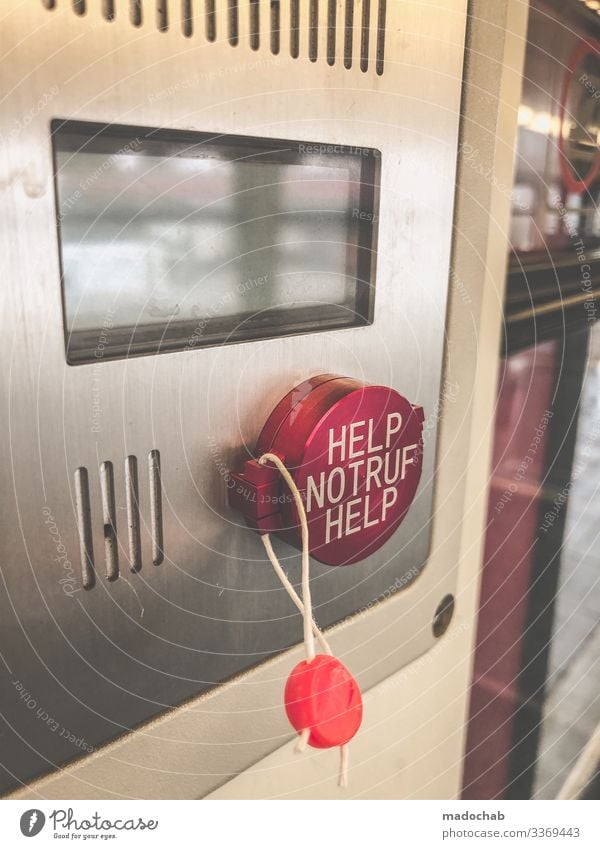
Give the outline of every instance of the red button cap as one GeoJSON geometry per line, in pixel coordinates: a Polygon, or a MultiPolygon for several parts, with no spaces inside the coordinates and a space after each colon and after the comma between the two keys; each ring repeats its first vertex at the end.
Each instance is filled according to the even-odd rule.
{"type": "Polygon", "coordinates": [[[328,655],[317,655],[312,662],[303,661],[294,668],[287,681],[284,696],[286,713],[291,724],[299,733],[308,728],[311,732],[307,743],[316,748],[328,748],[342,746],[352,739],[361,725],[363,710],[361,693],[357,683],[345,666],[337,659],[328,655]]]}

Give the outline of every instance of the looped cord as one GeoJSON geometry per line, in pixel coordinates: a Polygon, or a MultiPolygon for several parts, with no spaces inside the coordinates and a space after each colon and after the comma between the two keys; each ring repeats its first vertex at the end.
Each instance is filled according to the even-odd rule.
{"type": "MultiPolygon", "coordinates": [[[[275,465],[292,493],[300,521],[302,544],[302,598],[299,597],[284,571],[274,551],[269,533],[261,536],[267,555],[275,571],[291,599],[303,616],[303,627],[306,656],[309,663],[315,658],[315,637],[317,638],[325,654],[333,656],[330,646],[315,622],[312,613],[312,605],[310,587],[309,532],[305,508],[301,495],[288,469],[277,455],[267,452],[260,457],[258,461],[261,466],[270,461],[275,465]]],[[[338,783],[340,787],[347,787],[348,761],[348,744],[340,746],[340,765],[338,783]]],[[[296,745],[296,750],[301,753],[306,748],[310,734],[310,729],[303,729],[296,745]]]]}
{"type": "MultiPolygon", "coordinates": [[[[257,461],[262,465],[269,461],[275,465],[291,491],[301,524],[302,546],[302,590],[304,643],[308,662],[310,663],[316,657],[314,639],[311,595],[309,577],[309,550],[308,525],[304,505],[299,491],[289,471],[277,455],[270,453],[265,453],[257,461]]],[[[265,544],[269,558],[274,566],[276,561],[279,568],[275,567],[279,577],[281,568],[271,546],[269,550],[265,544]]],[[[270,546],[269,535],[264,535],[262,540],[266,538],[270,546]]],[[[289,587],[284,583],[285,587],[289,594],[289,587]]]]}
{"type": "MultiPolygon", "coordinates": [[[[263,543],[270,561],[274,569],[285,589],[297,608],[304,617],[306,608],[301,599],[296,592],[294,588],[280,564],[272,546],[272,542],[269,535],[266,534],[262,536],[263,543]]],[[[313,634],[319,642],[324,653],[333,657],[333,653],[325,637],[311,616],[311,626],[313,634]]]]}

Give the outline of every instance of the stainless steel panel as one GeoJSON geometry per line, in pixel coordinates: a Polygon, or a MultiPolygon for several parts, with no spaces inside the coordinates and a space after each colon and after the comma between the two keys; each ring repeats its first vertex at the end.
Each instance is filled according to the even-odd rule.
{"type": "MultiPolygon", "coordinates": [[[[290,57],[293,4],[281,4],[280,53],[272,54],[266,33],[266,3],[261,2],[259,51],[250,49],[249,16],[240,13],[235,47],[223,2],[216,3],[216,39],[206,39],[203,20],[195,21],[192,38],[183,36],[178,3],[168,3],[168,28],[157,29],[152,3],[145,3],[141,27],[131,25],[126,2],[116,2],[116,19],[107,22],[95,2],[82,17],[64,0],[48,11],[40,1],[10,2],[3,25],[5,42],[15,47],[3,62],[2,235],[5,284],[2,291],[3,420],[2,463],[6,473],[3,500],[1,625],[4,788],[51,768],[301,639],[301,623],[265,558],[261,543],[226,506],[227,470],[248,454],[270,409],[291,386],[315,373],[332,372],[393,386],[426,410],[426,453],[421,486],[412,509],[397,534],[370,560],[340,570],[313,565],[313,596],[317,621],[324,626],[355,613],[412,582],[427,559],[434,474],[466,8],[465,0],[388,3],[385,39],[377,26],[380,4],[372,2],[367,46],[356,4],[351,55],[342,48],[342,4],[338,4],[335,63],[328,64],[325,4],[312,26],[301,3],[297,60],[290,57]],[[100,333],[94,362],[74,367],[66,365],[62,324],[59,257],[55,221],[50,124],[54,117],[278,138],[300,138],[380,149],[382,164],[376,305],[373,326],[118,361],[106,360],[100,333]],[[112,462],[119,580],[107,580],[105,558],[107,532],[100,486],[100,466],[112,462]],[[88,512],[74,481],[78,469],[87,469],[96,586],[84,590],[77,525],[88,512]],[[162,542],[158,524],[154,450],[160,452],[162,542]]],[[[406,597],[406,612],[422,609],[422,629],[408,632],[398,657],[406,664],[433,644],[430,624],[432,599],[420,593],[418,579],[406,597]]],[[[277,548],[292,579],[299,579],[299,554],[281,544],[277,548]]],[[[440,599],[454,588],[453,563],[436,578],[440,599]]],[[[100,324],[109,329],[115,320],[108,306],[100,324]]]]}

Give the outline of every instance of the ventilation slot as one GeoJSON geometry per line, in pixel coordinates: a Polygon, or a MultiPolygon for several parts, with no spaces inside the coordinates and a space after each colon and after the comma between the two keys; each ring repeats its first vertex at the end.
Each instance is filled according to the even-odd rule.
{"type": "Polygon", "coordinates": [[[228,0],[229,4],[228,16],[229,32],[228,41],[233,46],[237,46],[239,41],[239,35],[238,0],[228,0]]]}
{"type": "Polygon", "coordinates": [[[316,62],[318,58],[318,46],[319,24],[319,0],[310,0],[309,31],[309,58],[311,62],[316,62]]]}
{"type": "MultiPolygon", "coordinates": [[[[102,462],[99,469],[99,481],[106,575],[110,582],[118,580],[120,573],[120,553],[123,558],[127,552],[130,571],[137,574],[142,568],[142,553],[138,461],[136,455],[128,455],[125,461],[125,506],[127,529],[127,544],[123,539],[120,551],[117,524],[117,507],[114,466],[110,460],[102,462]]],[[[93,543],[93,527],[90,502],[90,489],[88,471],[85,467],[78,467],[74,473],[75,489],[75,501],[83,585],[84,589],[90,589],[96,584],[96,574],[93,543]]],[[[148,455],[149,508],[150,513],[148,525],[151,539],[151,556],[153,564],[160,565],[164,560],[164,542],[162,500],[161,460],[159,450],[151,450],[148,455]]]]}
{"type": "Polygon", "coordinates": [[[382,75],[384,71],[385,38],[386,32],[386,20],[387,0],[379,0],[378,24],[377,41],[376,72],[378,75],[382,75]]]}
{"type": "MultiPolygon", "coordinates": [[[[311,62],[326,61],[330,67],[343,58],[343,66],[350,71],[355,64],[364,73],[374,66],[377,76],[384,73],[387,0],[302,0],[220,0],[226,18],[226,41],[232,46],[239,46],[242,31],[244,40],[248,23],[248,43],[253,52],[265,47],[274,55],[278,55],[288,38],[287,25],[282,33],[282,17],[287,22],[287,10],[289,6],[289,50],[291,58],[300,59],[301,47],[311,62]],[[307,33],[307,45],[300,34],[307,33]],[[240,14],[243,24],[240,28],[240,14]]],[[[195,16],[204,17],[204,37],[209,44],[217,42],[217,0],[203,0],[203,12],[193,12],[201,4],[201,0],[145,0],[147,13],[154,16],[156,28],[165,33],[170,26],[169,13],[170,3],[179,3],[182,36],[189,38],[201,33],[202,25],[195,27],[195,16]]],[[[132,26],[139,27],[143,24],[143,0],[128,0],[129,20],[132,26]]],[[[117,0],[93,0],[100,5],[103,18],[107,21],[115,21],[117,0]]],[[[86,14],[88,0],[66,0],[75,14],[81,16],[86,14]]],[[[56,9],[56,0],[39,0],[46,10],[56,9]]]]}
{"type": "Polygon", "coordinates": [[[165,33],[168,29],[169,24],[168,15],[168,0],[156,0],[156,25],[158,30],[165,33]]]}
{"type": "Polygon", "coordinates": [[[370,25],[370,19],[371,5],[370,0],[363,0],[363,6],[361,30],[361,48],[360,65],[361,71],[365,72],[368,70],[369,60],[369,47],[370,25]]]}
{"type": "Polygon", "coordinates": [[[271,0],[270,10],[271,14],[271,52],[275,55],[279,54],[280,50],[280,38],[281,16],[281,11],[280,0],[271,0]]]}
{"type": "Polygon", "coordinates": [[[126,458],[125,467],[126,507],[128,531],[128,547],[130,568],[132,572],[139,572],[142,567],[140,530],[139,495],[137,460],[135,456],[131,455],[126,458]]]}
{"type": "Polygon", "coordinates": [[[88,475],[86,467],[80,467],[75,472],[75,493],[77,522],[80,545],[80,555],[82,575],[82,584],[85,590],[90,589],[95,585],[95,578],[93,544],[88,475]]]}
{"type": "Polygon", "coordinates": [[[327,41],[327,61],[330,66],[335,65],[336,51],[336,26],[337,4],[337,0],[329,0],[328,5],[327,41]]]}
{"type": "Polygon", "coordinates": [[[160,565],[164,560],[163,545],[162,500],[161,474],[160,463],[160,452],[157,450],[152,450],[148,456],[149,466],[150,498],[151,526],[152,540],[152,559],[154,565],[160,565]]]}
{"type": "Polygon", "coordinates": [[[119,578],[118,545],[117,536],[114,479],[113,464],[109,461],[100,464],[100,482],[104,533],[106,576],[109,581],[113,581],[119,578]]]}
{"type": "Polygon", "coordinates": [[[300,33],[300,15],[299,0],[290,0],[291,5],[290,12],[290,55],[295,59],[299,57],[300,33]]]}
{"type": "Polygon", "coordinates": [[[108,21],[113,21],[115,18],[115,7],[114,0],[102,0],[102,16],[108,21]]]}
{"type": "Polygon", "coordinates": [[[250,0],[250,6],[249,10],[250,18],[250,46],[252,50],[258,50],[260,45],[260,17],[259,0],[250,0]]]}
{"type": "Polygon", "coordinates": [[[142,0],[130,0],[130,20],[132,25],[136,27],[141,26],[142,22],[142,6],[141,4],[142,0]]]}
{"type": "Polygon", "coordinates": [[[192,0],[181,0],[182,16],[182,32],[185,37],[191,37],[193,34],[193,23],[192,0]]]}
{"type": "Polygon", "coordinates": [[[216,39],[216,15],[215,0],[206,0],[206,37],[209,42],[214,42],[216,39]]]}
{"type": "Polygon", "coordinates": [[[346,0],[345,7],[344,47],[344,67],[349,70],[352,66],[353,34],[354,18],[354,0],[346,0]]]}

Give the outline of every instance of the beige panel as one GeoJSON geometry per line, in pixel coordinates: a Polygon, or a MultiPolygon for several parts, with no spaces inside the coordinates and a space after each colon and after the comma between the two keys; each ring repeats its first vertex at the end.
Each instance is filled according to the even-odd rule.
{"type": "Polygon", "coordinates": [[[364,798],[369,799],[451,798],[456,795],[462,743],[461,709],[464,703],[464,684],[468,671],[465,661],[470,652],[471,628],[467,617],[458,617],[446,639],[440,641],[429,653],[370,690],[365,696],[363,725],[356,739],[350,744],[349,781],[347,789],[337,787],[339,760],[338,750],[320,751],[311,749],[296,755],[293,744],[287,744],[212,794],[212,799],[280,798],[313,799],[364,798]]]}

